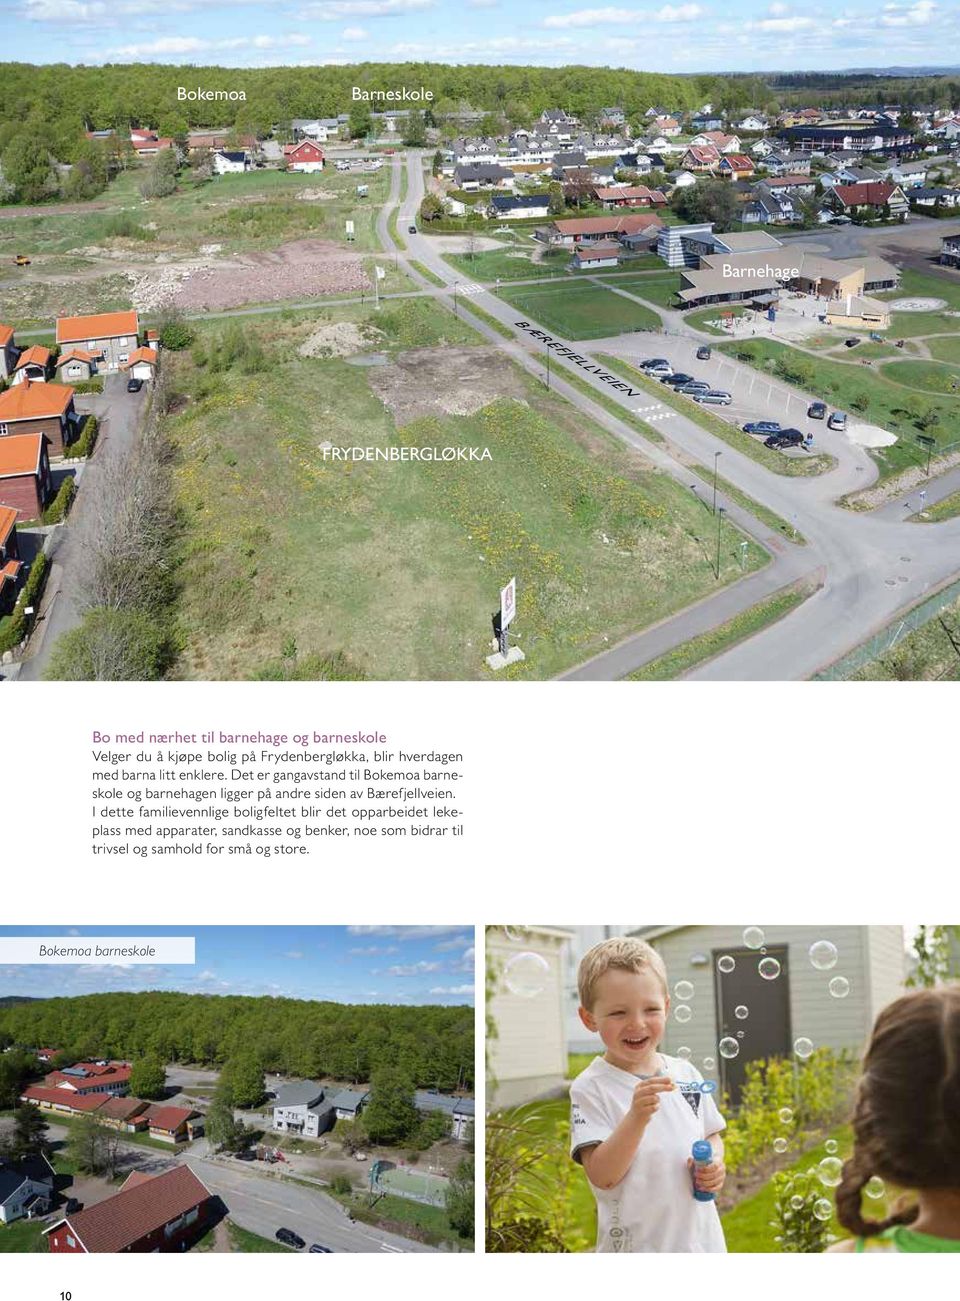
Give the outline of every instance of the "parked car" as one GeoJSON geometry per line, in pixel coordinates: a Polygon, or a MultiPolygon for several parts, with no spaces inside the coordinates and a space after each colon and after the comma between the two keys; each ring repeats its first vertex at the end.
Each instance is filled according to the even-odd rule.
{"type": "Polygon", "coordinates": [[[256,1152],[250,1149],[244,1149],[235,1153],[236,1159],[242,1161],[248,1162],[257,1160],[256,1152]]]}
{"type": "Polygon", "coordinates": [[[661,377],[661,381],[667,385],[679,388],[693,381],[694,377],[688,374],[681,372],[677,373],[675,372],[668,376],[661,377]]]}
{"type": "Polygon", "coordinates": [[[845,431],[847,424],[847,414],[840,411],[834,411],[829,417],[827,424],[831,430],[845,431]]]}
{"type": "Polygon", "coordinates": [[[827,408],[826,403],[819,401],[814,401],[809,406],[807,412],[808,418],[815,419],[825,419],[827,414],[827,408]]]}
{"type": "Polygon", "coordinates": [[[871,341],[880,342],[884,342],[884,336],[877,332],[870,332],[869,337],[871,341]]]}
{"type": "Polygon", "coordinates": [[[743,425],[743,431],[749,434],[761,435],[769,435],[777,433],[783,428],[779,421],[765,421],[761,420],[748,422],[743,425]]]}
{"type": "Polygon", "coordinates": [[[67,1199],[63,1209],[66,1214],[76,1213],[82,1209],[82,1204],[75,1196],[67,1199]]]}
{"type": "Polygon", "coordinates": [[[639,370],[649,370],[662,369],[665,371],[672,371],[670,364],[665,358],[654,358],[647,359],[639,363],[639,370]]]}
{"type": "Polygon", "coordinates": [[[417,227],[415,223],[411,223],[408,228],[408,233],[413,234],[417,234],[417,227]]]}
{"type": "Polygon", "coordinates": [[[781,450],[788,447],[801,446],[804,441],[804,435],[797,429],[785,429],[771,436],[765,440],[764,446],[775,449],[781,450]]]}
{"type": "Polygon", "coordinates": [[[862,340],[858,337],[850,337],[844,340],[844,343],[847,348],[852,348],[859,345],[862,340]]]}
{"type": "Polygon", "coordinates": [[[284,1244],[292,1247],[298,1250],[304,1248],[306,1244],[304,1239],[291,1230],[282,1227],[276,1231],[275,1236],[276,1240],[284,1244]]]}
{"type": "Polygon", "coordinates": [[[697,349],[696,358],[699,360],[710,360],[712,353],[712,348],[708,345],[702,345],[697,349]]]}
{"type": "Polygon", "coordinates": [[[132,377],[128,379],[127,386],[127,392],[132,393],[137,393],[143,388],[143,380],[132,377]]]}
{"type": "Polygon", "coordinates": [[[309,1253],[318,1253],[333,1254],[333,1250],[322,1245],[315,1243],[309,1247],[309,1253]]]}
{"type": "Polygon", "coordinates": [[[710,391],[710,384],[704,381],[693,381],[688,384],[681,387],[677,391],[686,396],[692,396],[698,393],[704,393],[710,391]]]}
{"type": "Polygon", "coordinates": [[[711,389],[706,390],[708,391],[691,394],[693,400],[704,404],[719,405],[730,405],[732,401],[732,397],[730,393],[726,391],[711,389]]]}

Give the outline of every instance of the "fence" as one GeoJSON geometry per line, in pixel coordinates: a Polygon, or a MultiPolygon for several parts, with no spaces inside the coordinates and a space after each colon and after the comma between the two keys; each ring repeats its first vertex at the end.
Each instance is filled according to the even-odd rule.
{"type": "Polygon", "coordinates": [[[445,1206],[446,1191],[450,1181],[444,1176],[414,1170],[378,1161],[376,1170],[371,1170],[373,1190],[404,1198],[428,1205],[445,1206]]]}
{"type": "Polygon", "coordinates": [[[862,667],[892,650],[903,638],[929,622],[960,597],[960,580],[956,580],[925,600],[830,666],[814,675],[813,681],[847,681],[862,667]]]}

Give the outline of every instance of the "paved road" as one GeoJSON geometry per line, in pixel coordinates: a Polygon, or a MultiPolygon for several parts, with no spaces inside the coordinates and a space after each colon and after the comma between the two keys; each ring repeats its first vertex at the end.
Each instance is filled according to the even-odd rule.
{"type": "MultiPolygon", "coordinates": [[[[688,638],[693,627],[714,626],[756,602],[758,590],[775,590],[801,576],[819,587],[817,593],[787,617],[692,673],[691,677],[743,680],[804,679],[838,658],[960,571],[960,519],[927,526],[905,524],[881,514],[853,513],[837,505],[837,498],[853,489],[868,486],[877,469],[861,447],[816,425],[818,443],[837,458],[836,468],[828,474],[807,478],[779,476],[722,442],[683,414],[669,415],[655,424],[667,446],[651,443],[612,417],[603,421],[587,398],[563,383],[562,374],[571,363],[554,354],[551,366],[556,389],[681,483],[707,487],[684,467],[682,457],[694,456],[701,465],[712,466],[714,451],[722,451],[722,474],[733,484],[795,526],[808,542],[801,554],[749,514],[728,503],[731,520],[770,548],[774,558],[761,579],[756,575],[615,648],[567,676],[616,678],[688,638]]],[[[741,414],[787,414],[794,424],[811,397],[777,384],[767,386],[752,369],[727,358],[712,363],[727,388],[735,388],[739,396],[753,386],[753,395],[740,403],[741,414]]],[[[469,312],[469,299],[460,301],[460,312],[482,335],[534,374],[542,375],[542,345],[531,345],[516,324],[522,315],[486,289],[476,299],[485,311],[510,329],[515,341],[509,342],[469,312]]],[[[409,254],[445,282],[449,307],[458,275],[443,260],[431,236],[403,234],[409,254]]],[[[399,225],[405,231],[425,191],[421,156],[411,151],[406,157],[408,190],[399,225]]],[[[637,356],[639,336],[619,336],[615,339],[569,343],[573,350],[591,358],[606,351],[637,356]]],[[[694,342],[716,342],[683,325],[690,343],[655,334],[642,338],[648,355],[665,355],[665,347],[690,348],[694,342]]],[[[826,243],[833,252],[856,252],[848,227],[804,232],[809,241],[826,243]]],[[[649,403],[649,399],[628,398],[580,369],[581,377],[629,410],[649,403]]],[[[386,247],[394,249],[384,222],[380,233],[386,247]]],[[[422,284],[422,278],[408,265],[408,274],[422,284]]]]}

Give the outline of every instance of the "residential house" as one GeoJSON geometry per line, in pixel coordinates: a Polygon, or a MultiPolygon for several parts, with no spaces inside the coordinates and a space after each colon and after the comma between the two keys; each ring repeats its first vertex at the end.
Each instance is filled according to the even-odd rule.
{"type": "Polygon", "coordinates": [[[0,379],[7,379],[12,375],[16,364],[17,352],[14,337],[14,328],[0,323],[0,379]]]}
{"type": "Polygon", "coordinates": [[[345,114],[334,118],[314,119],[293,119],[290,124],[296,140],[307,138],[325,144],[329,139],[339,139],[341,126],[349,120],[349,116],[345,114]]]}
{"type": "Polygon", "coordinates": [[[811,160],[810,155],[791,151],[774,151],[763,156],[763,165],[771,176],[780,176],[788,174],[798,174],[809,175],[811,170],[811,160]]]}
{"type": "Polygon", "coordinates": [[[488,213],[491,218],[503,220],[546,217],[549,212],[550,195],[546,193],[524,195],[506,196],[493,195],[489,202],[488,213]]]}
{"type": "Polygon", "coordinates": [[[757,224],[761,225],[790,223],[797,219],[797,212],[794,202],[789,193],[777,193],[768,189],[765,184],[760,184],[741,209],[740,218],[744,224],[757,224]]]}
{"type": "Polygon", "coordinates": [[[666,205],[666,197],[661,190],[653,190],[645,186],[633,186],[617,185],[610,187],[596,187],[593,192],[595,198],[606,209],[641,208],[662,207],[666,205]]]}
{"type": "Polygon", "coordinates": [[[281,1086],[276,1095],[273,1111],[273,1128],[280,1132],[310,1137],[317,1137],[333,1127],[336,1119],[333,1097],[320,1085],[311,1081],[298,1081],[281,1086]]]}
{"type": "Polygon", "coordinates": [[[612,128],[616,129],[624,126],[626,121],[626,116],[622,107],[605,107],[600,110],[598,117],[599,122],[602,127],[612,128]]]}
{"type": "Polygon", "coordinates": [[[907,964],[901,926],[810,926],[788,924],[764,927],[765,956],[779,962],[779,976],[766,980],[757,972],[761,953],[744,945],[741,926],[640,927],[634,932],[658,949],[673,982],[683,978],[694,983],[696,1014],[687,1024],[669,1018],[662,1050],[673,1056],[680,1045],[688,1047],[694,1061],[710,1055],[716,1059],[720,1087],[736,1106],[749,1063],[764,1059],[794,1060],[794,1039],[809,1038],[816,1047],[859,1056],[879,1011],[903,992],[907,964]],[[836,965],[827,972],[814,967],[808,955],[812,945],[822,939],[834,944],[838,955],[836,965]],[[716,1052],[717,1043],[743,1026],[749,1027],[734,1058],[726,1058],[716,1052]],[[849,980],[849,994],[841,1000],[830,995],[830,980],[839,975],[849,980]],[[732,971],[721,971],[717,964],[724,955],[735,959],[732,971]],[[746,1006],[750,1018],[743,1023],[733,1012],[746,1006]]]}
{"type": "Polygon", "coordinates": [[[455,168],[453,177],[456,187],[466,192],[475,192],[483,188],[507,189],[512,187],[514,180],[514,172],[497,164],[480,163],[476,164],[459,165],[455,168]]]}
{"type": "Polygon", "coordinates": [[[98,362],[101,358],[102,354],[74,347],[62,352],[55,363],[59,379],[71,382],[81,382],[89,380],[96,371],[98,362]]]}
{"type": "Polygon", "coordinates": [[[588,160],[585,151],[563,151],[555,154],[553,161],[553,166],[551,174],[553,178],[562,181],[569,179],[569,172],[589,170],[588,160]]]}
{"type": "Polygon", "coordinates": [[[721,155],[718,149],[712,144],[698,146],[691,145],[684,154],[681,160],[681,167],[691,172],[699,174],[714,172],[719,164],[721,155]]]}
{"type": "Polygon", "coordinates": [[[22,434],[0,438],[0,505],[16,509],[18,520],[32,520],[40,516],[53,490],[53,484],[49,461],[49,440],[42,434],[22,434]]]}
{"type": "Polygon", "coordinates": [[[539,126],[545,131],[556,134],[568,133],[580,125],[579,119],[567,113],[562,109],[547,109],[542,112],[538,121],[539,126]]]}
{"type": "Polygon", "coordinates": [[[150,1106],[146,1101],[130,1096],[111,1095],[102,1098],[96,1110],[97,1119],[107,1125],[128,1132],[143,1131],[147,1129],[147,1112],[150,1106]]]}
{"type": "Polygon", "coordinates": [[[956,208],[960,203],[960,189],[952,187],[938,187],[916,186],[905,191],[912,206],[923,209],[933,209],[956,208]]]}
{"type": "Polygon", "coordinates": [[[894,163],[884,171],[883,176],[901,187],[908,192],[911,188],[925,186],[930,167],[934,160],[929,159],[894,163]]]}
{"type": "Polygon", "coordinates": [[[335,1112],[336,1120],[355,1120],[361,1113],[370,1096],[369,1091],[365,1091],[345,1089],[336,1094],[331,1101],[335,1112]]]}
{"type": "Polygon", "coordinates": [[[890,182],[866,182],[857,184],[828,187],[824,195],[824,206],[839,214],[882,218],[888,215],[894,218],[907,216],[910,210],[909,202],[900,186],[890,182]]]}
{"type": "Polygon", "coordinates": [[[51,1047],[44,1047],[36,1050],[36,1057],[41,1063],[46,1064],[52,1060],[59,1050],[51,1047]]]}
{"type": "Polygon", "coordinates": [[[761,115],[753,114],[749,114],[736,124],[738,130],[750,133],[762,132],[767,130],[769,124],[767,119],[761,115]]]}
{"type": "Polygon", "coordinates": [[[673,190],[686,188],[697,183],[698,177],[693,172],[686,169],[679,169],[668,174],[668,179],[673,190]]]}
{"type": "Polygon", "coordinates": [[[563,955],[572,931],[550,926],[530,926],[524,934],[522,951],[500,928],[490,930],[485,944],[492,969],[509,972],[508,964],[522,952],[536,954],[543,962],[542,987],[533,999],[512,991],[507,978],[498,980],[487,1011],[496,1022],[498,1033],[489,1043],[490,1077],[495,1083],[488,1093],[487,1104],[490,1109],[516,1106],[536,1099],[561,1096],[565,1090],[568,1064],[565,1016],[563,955]]]}
{"type": "Polygon", "coordinates": [[[723,125],[722,117],[710,110],[699,112],[693,115],[690,121],[690,127],[694,132],[703,133],[710,131],[719,131],[723,125]]]}
{"type": "Polygon", "coordinates": [[[672,116],[662,116],[654,119],[654,131],[668,138],[681,134],[681,127],[679,122],[672,116]]]}
{"type": "Polygon", "coordinates": [[[50,350],[40,345],[33,345],[22,352],[17,360],[12,379],[12,384],[16,385],[25,381],[46,382],[52,358],[50,350]]]}
{"type": "Polygon", "coordinates": [[[188,151],[194,153],[227,149],[228,140],[232,142],[231,147],[237,147],[244,150],[249,154],[255,154],[259,148],[255,136],[242,134],[237,135],[232,128],[226,127],[221,129],[189,131],[187,137],[188,151]]]}
{"type": "Polygon", "coordinates": [[[135,153],[140,157],[152,157],[162,151],[173,147],[174,143],[173,138],[160,137],[157,131],[149,129],[135,129],[131,131],[130,142],[135,153]]]}
{"type": "Polygon", "coordinates": [[[288,170],[303,173],[315,173],[323,170],[325,158],[324,151],[312,140],[304,139],[295,144],[283,146],[283,160],[288,170]]]}
{"type": "Polygon", "coordinates": [[[639,175],[644,175],[653,170],[653,164],[650,155],[636,152],[624,152],[615,159],[614,166],[615,173],[622,170],[635,172],[639,175]]]}
{"type": "Polygon", "coordinates": [[[549,227],[537,229],[536,237],[552,244],[568,247],[573,247],[581,243],[603,243],[621,239],[652,227],[658,230],[663,226],[662,219],[654,214],[637,213],[555,220],[549,227]]]}
{"type": "Polygon", "coordinates": [[[941,237],[941,246],[939,258],[940,264],[960,270],[960,232],[941,237]]]}
{"type": "Polygon", "coordinates": [[[768,158],[776,152],[775,146],[772,141],[766,138],[762,138],[758,140],[751,142],[750,149],[751,153],[754,158],[768,158]]]}
{"type": "Polygon", "coordinates": [[[912,134],[890,124],[879,122],[861,126],[853,126],[847,123],[830,123],[814,122],[781,126],[777,132],[778,137],[791,147],[807,152],[829,153],[837,149],[852,150],[861,153],[874,153],[893,154],[909,148],[915,142],[912,134]]]}
{"type": "Polygon", "coordinates": [[[132,378],[148,381],[153,381],[158,361],[158,355],[155,348],[141,346],[131,353],[127,362],[122,365],[121,369],[130,372],[132,378]]]}
{"type": "Polygon", "coordinates": [[[16,530],[17,510],[10,506],[0,506],[0,616],[9,614],[15,603],[20,587],[24,568],[19,556],[19,544],[16,530]]]}
{"type": "Polygon", "coordinates": [[[793,199],[814,193],[816,188],[816,181],[808,174],[787,174],[785,175],[766,178],[762,183],[770,192],[779,195],[788,195],[793,199]]]}
{"type": "Polygon", "coordinates": [[[56,324],[56,342],[61,349],[78,347],[90,353],[99,354],[98,369],[108,372],[117,371],[137,346],[139,327],[138,316],[136,310],[131,310],[87,316],[58,318],[56,324]]]}
{"type": "Polygon", "coordinates": [[[252,163],[248,154],[243,150],[216,150],[212,156],[212,164],[213,170],[219,177],[226,174],[243,173],[251,169],[252,163]]]}
{"type": "Polygon", "coordinates": [[[191,1140],[203,1133],[203,1118],[198,1111],[182,1107],[163,1104],[150,1104],[137,1116],[146,1120],[146,1124],[150,1137],[160,1141],[175,1144],[191,1140]]]}
{"type": "Polygon", "coordinates": [[[30,1218],[47,1213],[50,1209],[54,1195],[55,1172],[45,1157],[41,1155],[14,1161],[0,1160],[0,1223],[9,1224],[21,1218],[30,1218]]]}
{"type": "Polygon", "coordinates": [[[161,1174],[151,1176],[141,1171],[132,1172],[116,1194],[83,1210],[67,1215],[44,1231],[48,1238],[49,1250],[54,1253],[139,1253],[183,1251],[209,1228],[214,1218],[215,1202],[207,1188],[187,1165],[180,1165],[161,1174]]]}
{"type": "Polygon", "coordinates": [[[78,433],[79,418],[73,406],[74,390],[69,386],[26,379],[0,394],[0,441],[4,436],[42,433],[48,437],[52,455],[59,456],[78,433]]]}
{"type": "Polygon", "coordinates": [[[451,1137],[458,1140],[466,1138],[468,1128],[475,1118],[475,1099],[455,1097],[450,1095],[442,1094],[436,1090],[419,1090],[414,1092],[414,1104],[419,1112],[424,1113],[439,1111],[446,1113],[451,1119],[451,1137]]]}
{"type": "Polygon", "coordinates": [[[725,179],[738,180],[748,179],[755,174],[755,166],[753,162],[747,155],[738,153],[725,153],[721,157],[716,169],[719,176],[725,179]]]}
{"type": "Polygon", "coordinates": [[[616,267],[619,263],[621,247],[617,241],[599,241],[591,243],[579,243],[575,246],[572,264],[573,268],[577,270],[587,269],[594,270],[611,267],[616,267]]]}
{"type": "Polygon", "coordinates": [[[49,1073],[44,1079],[44,1087],[64,1090],[79,1097],[98,1094],[124,1095],[129,1093],[131,1066],[126,1062],[86,1061],[49,1073]]]}
{"type": "Polygon", "coordinates": [[[728,134],[719,130],[707,130],[699,133],[691,139],[690,144],[694,146],[711,146],[717,150],[718,154],[729,153],[737,153],[741,151],[741,142],[740,137],[734,134],[728,134]]]}

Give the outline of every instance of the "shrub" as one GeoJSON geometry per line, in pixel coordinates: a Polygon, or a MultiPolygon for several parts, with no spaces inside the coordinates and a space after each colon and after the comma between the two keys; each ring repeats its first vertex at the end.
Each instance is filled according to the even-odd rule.
{"type": "Polygon", "coordinates": [[[70,459],[79,459],[89,456],[95,446],[99,429],[99,424],[96,416],[88,416],[85,420],[80,438],[68,447],[65,451],[65,456],[70,459]]]}
{"type": "Polygon", "coordinates": [[[139,224],[129,213],[121,213],[108,218],[103,228],[103,238],[117,237],[140,240],[146,242],[153,242],[156,238],[156,233],[139,224]]]}
{"type": "Polygon", "coordinates": [[[61,523],[65,518],[75,495],[76,489],[75,478],[71,475],[65,478],[53,500],[44,511],[41,518],[44,525],[52,525],[61,523]]]}
{"type": "Polygon", "coordinates": [[[352,1182],[346,1174],[336,1174],[332,1180],[330,1185],[332,1192],[342,1195],[351,1195],[353,1188],[352,1182]]]}
{"type": "Polygon", "coordinates": [[[864,412],[868,410],[870,405],[870,399],[869,394],[863,392],[859,392],[850,397],[850,407],[859,412],[864,412]]]}
{"type": "Polygon", "coordinates": [[[352,664],[343,652],[339,651],[331,654],[309,654],[298,659],[282,655],[276,659],[269,661],[253,675],[253,680],[275,681],[284,680],[313,681],[356,681],[365,680],[367,676],[363,670],[352,664]]]}
{"type": "Polygon", "coordinates": [[[45,554],[41,552],[34,561],[27,579],[19,595],[12,614],[0,627],[0,653],[13,649],[22,641],[27,632],[25,610],[31,606],[35,608],[41,598],[46,579],[49,563],[45,554]]]}
{"type": "Polygon", "coordinates": [[[75,681],[147,681],[158,679],[173,659],[173,645],[168,631],[153,617],[140,611],[103,608],[95,608],[87,612],[78,627],[62,635],[57,642],[44,676],[48,680],[75,681]]]}
{"type": "Polygon", "coordinates": [[[73,381],[70,385],[76,394],[85,394],[94,393],[99,394],[103,392],[104,383],[103,378],[98,375],[87,380],[73,381]]]}
{"type": "Polygon", "coordinates": [[[181,312],[174,309],[168,309],[161,317],[157,326],[159,342],[163,348],[172,351],[181,351],[191,347],[196,334],[181,312]]]}
{"type": "Polygon", "coordinates": [[[822,1219],[816,1214],[819,1204],[827,1200],[823,1195],[824,1189],[813,1174],[792,1175],[782,1171],[774,1176],[772,1183],[775,1194],[774,1214],[776,1218],[770,1225],[777,1231],[774,1241],[784,1253],[822,1253],[834,1238],[828,1231],[830,1217],[822,1219]]]}

